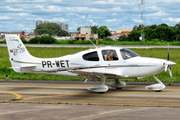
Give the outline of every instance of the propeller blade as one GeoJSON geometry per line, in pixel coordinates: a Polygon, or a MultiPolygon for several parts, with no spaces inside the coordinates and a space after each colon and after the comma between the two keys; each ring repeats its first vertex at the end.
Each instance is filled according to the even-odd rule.
{"type": "Polygon", "coordinates": [[[166,63],[164,70],[166,72],[168,68],[168,65],[166,63]]]}
{"type": "Polygon", "coordinates": [[[169,42],[168,45],[168,52],[167,59],[169,62],[169,42]]]}
{"type": "Polygon", "coordinates": [[[89,80],[87,79],[83,82],[85,83],[89,80]]]}
{"type": "Polygon", "coordinates": [[[172,73],[171,68],[168,67],[168,69],[171,79],[172,77],[172,73]]]}

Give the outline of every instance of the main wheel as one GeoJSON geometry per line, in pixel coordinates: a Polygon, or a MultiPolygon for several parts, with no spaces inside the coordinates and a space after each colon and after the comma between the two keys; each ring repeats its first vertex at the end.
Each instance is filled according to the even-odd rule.
{"type": "Polygon", "coordinates": [[[155,90],[155,92],[161,92],[161,90],[155,90]]]}
{"type": "Polygon", "coordinates": [[[97,92],[100,94],[104,94],[106,92],[97,92]]]}
{"type": "Polygon", "coordinates": [[[122,89],[122,87],[116,87],[116,89],[122,89]]]}

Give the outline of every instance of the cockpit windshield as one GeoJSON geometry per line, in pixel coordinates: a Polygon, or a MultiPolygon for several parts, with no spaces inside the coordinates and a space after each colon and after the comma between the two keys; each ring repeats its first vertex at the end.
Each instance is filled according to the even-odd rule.
{"type": "Polygon", "coordinates": [[[123,59],[125,60],[135,57],[139,56],[139,55],[132,51],[128,49],[122,48],[124,49],[120,49],[120,53],[121,53],[123,59]]]}

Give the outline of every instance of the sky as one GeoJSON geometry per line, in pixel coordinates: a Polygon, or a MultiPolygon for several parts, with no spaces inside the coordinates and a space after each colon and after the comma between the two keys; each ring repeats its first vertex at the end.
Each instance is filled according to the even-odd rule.
{"type": "Polygon", "coordinates": [[[76,32],[78,27],[92,26],[97,25],[98,27],[103,26],[107,26],[110,31],[123,30],[132,30],[134,25],[138,25],[142,23],[147,26],[148,25],[154,25],[154,24],[158,25],[164,23],[170,26],[174,26],[180,22],[180,0],[143,0],[143,5],[140,5],[142,0],[1,0],[0,5],[0,32],[18,32],[22,31],[31,32],[35,28],[35,24],[36,20],[40,20],[44,21],[45,20],[65,23],[69,24],[69,32],[76,32]],[[141,12],[143,8],[143,23],[141,20],[141,12]]]}

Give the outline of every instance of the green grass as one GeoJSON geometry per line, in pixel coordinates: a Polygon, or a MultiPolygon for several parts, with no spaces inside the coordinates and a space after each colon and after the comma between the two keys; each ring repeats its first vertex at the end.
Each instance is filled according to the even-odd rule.
{"type": "MultiPolygon", "coordinates": [[[[150,45],[165,46],[163,45],[167,46],[169,42],[169,45],[175,46],[180,45],[180,42],[176,41],[172,42],[160,41],[157,42],[153,41],[148,41],[144,42],[138,41],[119,41],[121,42],[117,41],[107,41],[99,40],[99,45],[150,45]]],[[[64,40],[60,41],[56,41],[56,44],[90,44],[92,43],[88,40],[83,41],[73,40],[64,40]]],[[[95,40],[91,40],[94,41],[92,42],[96,44],[96,41],[95,40]]]]}
{"type": "MultiPolygon", "coordinates": [[[[153,41],[148,41],[146,40],[145,42],[137,41],[107,41],[99,40],[99,45],[150,45],[165,46],[163,45],[167,46],[169,42],[169,45],[174,46],[178,46],[180,45],[180,41],[167,42],[165,41],[155,41],[151,40],[153,41]]],[[[57,44],[90,44],[92,43],[88,40],[83,41],[75,40],[64,40],[58,41],[58,40],[54,43],[57,44]]],[[[4,41],[0,41],[0,44],[4,44],[5,43],[5,39],[4,41]]],[[[94,44],[95,43],[96,45],[96,40],[92,40],[94,44]]]]}
{"type": "MultiPolygon", "coordinates": [[[[10,70],[9,67],[11,67],[11,65],[9,61],[9,57],[8,52],[6,47],[0,47],[0,79],[5,79],[11,80],[15,79],[24,80],[28,79],[29,80],[83,80],[79,78],[78,78],[63,76],[54,75],[40,74],[35,74],[31,73],[23,74],[14,72],[11,68],[10,70]],[[6,75],[8,75],[7,79],[6,76],[6,75]]],[[[37,47],[27,47],[28,51],[34,56],[44,58],[60,57],[61,56],[77,52],[88,49],[88,48],[49,48],[43,47],[45,48],[37,47]]],[[[173,79],[171,79],[168,72],[163,72],[157,75],[156,76],[161,80],[170,84],[174,82],[180,82],[180,53],[180,49],[170,49],[170,60],[176,62],[177,64],[176,66],[172,67],[173,79]]],[[[167,59],[167,49],[130,49],[137,53],[141,56],[146,57],[152,57],[156,58],[167,59]]],[[[155,82],[155,80],[151,77],[150,77],[143,79],[137,81],[151,81],[155,82]]],[[[134,79],[127,79],[124,81],[134,81],[134,79]]]]}

